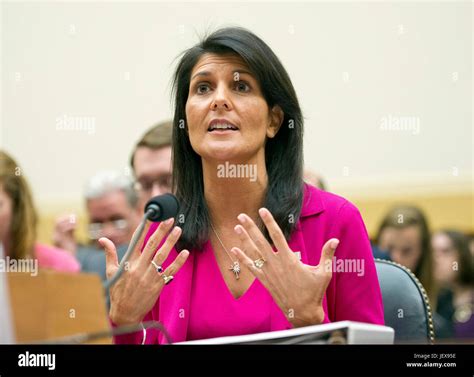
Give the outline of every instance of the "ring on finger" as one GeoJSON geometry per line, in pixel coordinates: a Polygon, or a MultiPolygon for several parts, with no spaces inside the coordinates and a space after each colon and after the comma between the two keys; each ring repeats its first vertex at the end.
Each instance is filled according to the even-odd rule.
{"type": "Polygon", "coordinates": [[[158,273],[162,273],[163,271],[163,270],[162,266],[157,264],[156,262],[152,260],[151,263],[154,267],[158,273]]]}
{"type": "Polygon", "coordinates": [[[258,259],[253,262],[255,267],[258,269],[261,269],[266,261],[263,257],[262,257],[258,259]]]}
{"type": "Polygon", "coordinates": [[[163,273],[161,276],[163,277],[165,284],[166,285],[170,283],[174,278],[172,275],[167,275],[163,273]]]}

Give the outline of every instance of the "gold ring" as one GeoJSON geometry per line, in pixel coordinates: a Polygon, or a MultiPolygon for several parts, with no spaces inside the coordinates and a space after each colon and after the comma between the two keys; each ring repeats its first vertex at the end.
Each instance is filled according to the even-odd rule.
{"type": "Polygon", "coordinates": [[[163,273],[161,276],[163,277],[165,284],[166,285],[170,283],[174,278],[172,275],[169,275],[169,276],[163,273]]]}
{"type": "Polygon", "coordinates": [[[264,258],[260,258],[256,260],[255,259],[254,264],[257,269],[261,269],[266,261],[264,258]]]}

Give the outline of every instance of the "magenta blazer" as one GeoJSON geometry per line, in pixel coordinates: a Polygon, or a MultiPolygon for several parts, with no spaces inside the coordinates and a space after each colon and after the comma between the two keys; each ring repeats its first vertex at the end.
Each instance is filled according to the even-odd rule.
{"type": "MultiPolygon", "coordinates": [[[[292,250],[301,252],[301,262],[311,265],[318,265],[324,243],[331,238],[338,238],[340,242],[336,250],[333,262],[333,275],[326,292],[323,304],[325,315],[324,323],[347,320],[384,325],[384,315],[382,298],[368,235],[360,213],[354,205],[342,197],[323,191],[309,185],[305,185],[304,199],[300,218],[296,228],[290,238],[289,245],[292,250]]],[[[165,286],[153,309],[146,315],[143,321],[155,320],[163,323],[174,343],[187,340],[188,316],[182,313],[189,313],[191,286],[200,282],[206,276],[193,277],[193,261],[198,251],[194,249],[170,285],[165,286]]],[[[291,328],[290,324],[276,304],[271,309],[271,331],[281,330],[291,328]]],[[[143,340],[143,331],[114,337],[115,344],[141,344],[143,340]]],[[[167,341],[162,334],[153,329],[148,329],[144,343],[149,344],[163,344],[167,341]]],[[[165,269],[177,256],[177,252],[174,248],[164,265],[165,269]]],[[[225,321],[225,318],[216,318],[216,321],[225,321]]],[[[156,227],[155,225],[148,234],[147,238],[156,227]]]]}

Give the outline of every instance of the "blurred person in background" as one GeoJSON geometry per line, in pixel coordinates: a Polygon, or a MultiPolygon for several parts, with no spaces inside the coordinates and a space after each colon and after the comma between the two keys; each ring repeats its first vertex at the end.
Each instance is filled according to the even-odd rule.
{"type": "Polygon", "coordinates": [[[138,206],[142,214],[146,202],[152,197],[171,192],[172,174],[171,146],[172,140],[172,121],[165,121],[154,126],[146,132],[138,142],[133,150],[130,160],[130,164],[135,178],[135,187],[139,196],[139,202],[138,206]]]}
{"type": "Polygon", "coordinates": [[[412,206],[396,206],[389,211],[384,218],[378,230],[375,242],[378,249],[387,252],[391,260],[404,266],[410,269],[420,281],[428,294],[432,308],[436,308],[436,299],[437,295],[435,283],[433,275],[433,264],[428,223],[424,214],[419,208],[412,206]]]}
{"type": "Polygon", "coordinates": [[[459,232],[451,230],[442,230],[433,234],[432,241],[432,245],[434,260],[434,276],[440,288],[438,299],[438,303],[437,312],[451,324],[455,338],[469,338],[474,340],[474,259],[469,250],[468,238],[463,234],[459,232]]]}
{"type": "Polygon", "coordinates": [[[474,258],[474,234],[470,234],[469,237],[469,249],[472,257],[474,258]]]}
{"type": "Polygon", "coordinates": [[[433,272],[433,256],[431,246],[431,235],[426,217],[420,209],[414,206],[403,205],[392,208],[385,216],[379,228],[376,238],[376,246],[380,251],[388,254],[389,259],[406,267],[412,271],[419,280],[425,289],[428,296],[431,308],[436,338],[447,338],[452,337],[452,329],[448,321],[441,316],[436,311],[437,305],[438,291],[433,272]]]}
{"type": "Polygon", "coordinates": [[[12,259],[18,260],[25,259],[37,259],[39,268],[47,268],[64,272],[76,272],[80,270],[80,265],[73,256],[63,250],[37,243],[37,231],[38,217],[31,192],[22,170],[14,160],[6,153],[0,150],[0,242],[3,246],[5,255],[12,259]]]}
{"type": "Polygon", "coordinates": [[[98,173],[91,178],[86,185],[84,195],[86,202],[86,209],[89,223],[88,230],[90,241],[88,245],[78,245],[75,236],[76,225],[75,221],[70,221],[76,216],[66,215],[57,220],[53,238],[56,245],[70,251],[80,261],[82,272],[91,272],[99,274],[105,280],[105,255],[97,243],[98,238],[105,237],[113,239],[119,244],[118,252],[120,258],[124,255],[134,231],[140,220],[140,215],[137,209],[138,198],[131,179],[119,172],[113,171],[104,171],[98,173]]]}

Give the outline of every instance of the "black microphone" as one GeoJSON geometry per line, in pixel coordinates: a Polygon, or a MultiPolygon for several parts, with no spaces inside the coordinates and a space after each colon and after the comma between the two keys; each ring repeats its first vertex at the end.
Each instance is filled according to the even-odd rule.
{"type": "Polygon", "coordinates": [[[137,243],[140,238],[145,226],[147,219],[154,222],[162,221],[174,217],[178,214],[179,204],[177,198],[173,195],[168,193],[163,195],[156,196],[148,201],[145,207],[145,213],[139,225],[133,235],[126,252],[121,261],[118,269],[114,276],[111,279],[104,282],[103,286],[106,291],[119,279],[125,269],[125,265],[135,248],[137,243]]]}
{"type": "Polygon", "coordinates": [[[147,203],[145,207],[145,214],[150,221],[157,222],[165,220],[176,216],[178,212],[179,204],[177,198],[172,194],[167,194],[156,196],[150,199],[147,203]]]}

